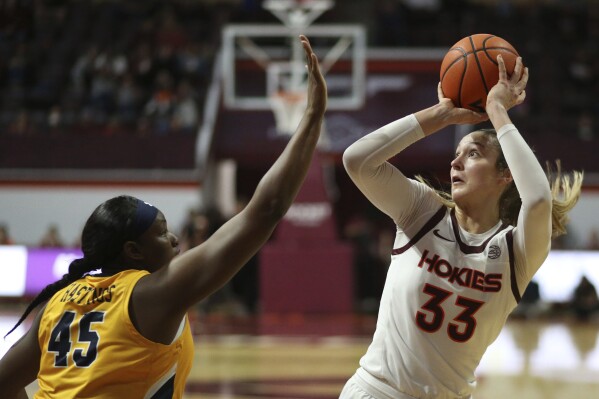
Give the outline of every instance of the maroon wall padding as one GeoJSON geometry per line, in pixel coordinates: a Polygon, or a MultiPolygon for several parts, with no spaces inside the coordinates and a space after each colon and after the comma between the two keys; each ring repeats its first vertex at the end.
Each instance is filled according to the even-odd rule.
{"type": "Polygon", "coordinates": [[[263,313],[278,312],[351,312],[353,308],[353,252],[351,246],[338,240],[332,213],[332,205],[328,197],[323,176],[323,166],[319,155],[316,153],[305,181],[294,203],[277,229],[274,239],[265,246],[260,253],[260,296],[263,313]]]}

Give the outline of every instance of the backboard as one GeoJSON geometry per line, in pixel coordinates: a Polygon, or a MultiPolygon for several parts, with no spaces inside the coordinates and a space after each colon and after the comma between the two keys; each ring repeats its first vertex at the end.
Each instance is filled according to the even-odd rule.
{"type": "Polygon", "coordinates": [[[347,110],[358,109],[363,105],[365,96],[366,52],[366,38],[365,29],[359,25],[317,25],[303,26],[297,22],[309,23],[312,17],[302,11],[295,18],[296,22],[290,21],[282,25],[234,24],[226,26],[223,31],[223,86],[225,106],[231,109],[246,110],[271,110],[271,97],[279,92],[297,92],[304,91],[306,74],[304,53],[298,38],[299,34],[305,34],[310,40],[314,50],[320,61],[329,91],[328,110],[347,110]]]}

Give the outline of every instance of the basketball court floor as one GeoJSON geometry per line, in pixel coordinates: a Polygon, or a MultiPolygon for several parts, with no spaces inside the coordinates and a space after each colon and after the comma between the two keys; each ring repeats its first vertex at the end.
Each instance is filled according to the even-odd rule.
{"type": "MultiPolygon", "coordinates": [[[[195,358],[184,399],[336,399],[345,382],[354,372],[369,343],[376,321],[375,316],[339,315],[312,315],[292,314],[237,317],[220,314],[191,316],[195,340],[195,358]]],[[[538,320],[511,320],[483,358],[478,370],[478,385],[474,399],[504,399],[509,398],[528,399],[599,398],[599,322],[583,323],[565,320],[558,321],[538,320]]],[[[3,306],[0,310],[0,328],[6,332],[16,320],[21,307],[3,306]]],[[[26,329],[22,328],[0,343],[0,357],[26,329]]],[[[35,382],[27,389],[31,397],[36,388],[35,382]]]]}

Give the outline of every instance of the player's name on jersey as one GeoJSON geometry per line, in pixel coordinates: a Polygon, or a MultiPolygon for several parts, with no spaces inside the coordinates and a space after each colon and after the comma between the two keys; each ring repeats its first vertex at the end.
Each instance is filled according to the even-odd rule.
{"type": "Polygon", "coordinates": [[[64,294],[59,302],[70,302],[78,304],[86,304],[110,302],[112,301],[113,290],[117,287],[114,284],[108,287],[94,287],[83,284],[74,284],[66,289],[64,294]]]}
{"type": "Polygon", "coordinates": [[[424,251],[418,265],[419,268],[423,268],[429,272],[449,281],[450,283],[468,287],[485,292],[498,292],[501,290],[503,273],[485,273],[481,271],[465,267],[459,267],[451,265],[448,261],[437,254],[430,258],[428,249],[424,251]]]}

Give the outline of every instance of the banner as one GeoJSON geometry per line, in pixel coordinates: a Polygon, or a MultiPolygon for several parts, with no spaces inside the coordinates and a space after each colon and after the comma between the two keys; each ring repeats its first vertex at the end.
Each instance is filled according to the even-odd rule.
{"type": "Polygon", "coordinates": [[[82,252],[77,249],[60,249],[28,248],[24,246],[0,246],[0,296],[9,297],[35,296],[47,285],[60,279],[66,273],[72,260],[82,257],[82,252]]]}

